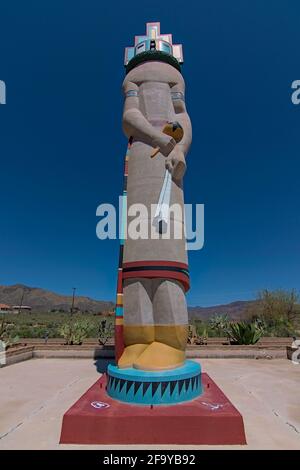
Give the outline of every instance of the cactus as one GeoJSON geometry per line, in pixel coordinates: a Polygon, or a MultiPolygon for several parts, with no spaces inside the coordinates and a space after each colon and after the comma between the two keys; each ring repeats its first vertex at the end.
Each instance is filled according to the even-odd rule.
{"type": "Polygon", "coordinates": [[[224,335],[228,333],[229,319],[227,314],[215,314],[210,320],[209,325],[211,329],[216,331],[218,336],[220,336],[224,335]]]}
{"type": "Polygon", "coordinates": [[[112,322],[106,319],[102,319],[99,325],[98,332],[98,338],[99,344],[104,346],[107,342],[113,335],[113,326],[112,322]]]}
{"type": "Polygon", "coordinates": [[[6,322],[4,318],[3,317],[0,321],[0,339],[5,345],[6,349],[14,344],[19,341],[19,337],[17,335],[13,335],[12,328],[13,330],[14,325],[12,325],[6,322]]]}
{"type": "Polygon", "coordinates": [[[81,345],[83,341],[89,334],[91,327],[87,320],[82,319],[80,320],[72,320],[68,322],[63,324],[60,329],[60,335],[66,340],[65,345],[81,345]]]}

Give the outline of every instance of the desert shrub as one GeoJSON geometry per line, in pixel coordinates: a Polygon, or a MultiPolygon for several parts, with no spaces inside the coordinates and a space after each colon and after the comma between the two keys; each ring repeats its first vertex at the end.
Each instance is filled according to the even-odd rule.
{"type": "Polygon", "coordinates": [[[110,338],[112,338],[114,331],[114,329],[112,321],[107,318],[103,318],[100,322],[98,329],[98,338],[99,344],[104,345],[105,345],[110,338]]]}
{"type": "Polygon", "coordinates": [[[271,324],[267,325],[265,331],[266,331],[266,335],[274,337],[291,337],[295,335],[297,336],[297,331],[295,325],[291,322],[285,319],[277,319],[276,321],[271,324]]]}
{"type": "Polygon", "coordinates": [[[299,305],[297,304],[299,297],[295,290],[288,291],[280,289],[281,290],[270,291],[266,289],[259,293],[259,299],[261,307],[261,315],[267,323],[274,324],[284,322],[292,323],[298,319],[300,314],[299,305]]]}
{"type": "Polygon", "coordinates": [[[228,332],[229,323],[229,319],[227,314],[216,314],[210,319],[209,323],[210,329],[211,329],[216,332],[216,336],[220,337],[223,336],[227,336],[228,332]]]}
{"type": "Polygon", "coordinates": [[[0,321],[0,340],[5,343],[5,346],[8,347],[12,345],[17,342],[19,338],[14,329],[14,325],[2,318],[0,321]]]}
{"type": "Polygon", "coordinates": [[[202,335],[203,325],[202,321],[197,319],[195,319],[191,321],[191,326],[194,327],[196,335],[199,336],[201,336],[202,335]]]}
{"type": "Polygon", "coordinates": [[[246,311],[246,317],[250,322],[257,321],[264,324],[264,335],[269,336],[275,336],[279,337],[292,336],[297,333],[298,325],[300,325],[300,306],[298,303],[299,297],[295,290],[278,290],[270,291],[266,289],[259,292],[256,302],[253,302],[246,311]]]}
{"type": "Polygon", "coordinates": [[[88,337],[91,327],[89,322],[84,319],[79,320],[71,320],[63,324],[60,329],[60,334],[65,340],[67,345],[80,345],[84,339],[88,337]]]}
{"type": "Polygon", "coordinates": [[[237,322],[235,323],[231,322],[229,325],[228,332],[229,337],[232,344],[244,345],[255,344],[261,337],[264,331],[261,326],[256,323],[237,322]]]}
{"type": "Polygon", "coordinates": [[[68,323],[72,318],[72,321],[86,319],[90,325],[90,329],[88,333],[88,337],[98,337],[99,318],[95,317],[91,314],[73,314],[71,318],[70,313],[48,312],[50,313],[36,313],[28,315],[28,313],[21,312],[19,315],[14,315],[10,314],[8,317],[10,322],[13,327],[15,334],[22,338],[44,338],[47,331],[48,333],[48,338],[56,338],[61,337],[60,330],[63,324],[68,323]]]}

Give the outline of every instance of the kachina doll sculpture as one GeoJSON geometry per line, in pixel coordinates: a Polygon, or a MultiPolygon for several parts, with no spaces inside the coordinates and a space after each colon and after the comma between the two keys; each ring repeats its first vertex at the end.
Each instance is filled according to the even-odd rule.
{"type": "MultiPolygon", "coordinates": [[[[109,376],[120,378],[121,371],[130,370],[135,376],[143,371],[157,372],[178,370],[184,366],[188,329],[188,317],[185,293],[189,288],[189,277],[184,229],[184,207],[183,178],[186,168],[186,156],[192,140],[192,129],[185,103],[185,85],[180,65],[183,61],[182,46],[172,44],[172,34],[160,34],[160,23],[147,23],[146,36],[135,36],[135,47],[126,47],[125,56],[126,76],[123,85],[124,100],[123,129],[129,141],[125,164],[123,226],[123,234],[121,238],[115,326],[116,353],[118,372],[108,369],[109,376]],[[129,228],[133,217],[130,210],[137,204],[146,208],[144,224],[148,226],[148,237],[131,237],[129,228]],[[179,211],[168,211],[169,207],[178,207],[179,211]],[[156,237],[150,236],[156,226],[156,237]],[[152,207],[156,207],[154,218],[152,207]],[[168,224],[172,226],[168,233],[168,224]]],[[[110,383],[107,391],[113,396],[110,383]]],[[[198,395],[200,390],[200,381],[198,380],[198,395]]],[[[197,364],[197,375],[201,367],[197,364]]]]}

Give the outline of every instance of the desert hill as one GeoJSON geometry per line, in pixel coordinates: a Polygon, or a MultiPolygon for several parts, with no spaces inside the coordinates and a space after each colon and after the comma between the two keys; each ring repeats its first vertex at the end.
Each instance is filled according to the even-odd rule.
{"type": "MultiPolygon", "coordinates": [[[[16,305],[20,305],[22,296],[24,291],[23,304],[31,307],[33,312],[44,313],[54,311],[64,311],[69,312],[72,304],[72,295],[63,295],[52,292],[42,288],[26,286],[22,284],[7,286],[0,286],[0,304],[16,305]]],[[[236,301],[226,304],[207,307],[189,307],[189,315],[190,319],[199,319],[208,320],[216,314],[226,314],[232,319],[237,320],[243,318],[247,309],[255,303],[255,301],[236,301]]],[[[112,301],[98,300],[83,296],[76,296],[74,305],[76,309],[82,312],[88,312],[95,313],[112,311],[114,304],[112,301]]]]}

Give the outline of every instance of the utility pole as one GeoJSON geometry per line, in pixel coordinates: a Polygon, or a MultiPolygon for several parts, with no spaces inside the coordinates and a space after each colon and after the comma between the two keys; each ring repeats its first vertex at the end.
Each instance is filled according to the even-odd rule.
{"type": "Polygon", "coordinates": [[[18,314],[20,315],[23,304],[23,301],[25,293],[25,288],[23,288],[21,299],[20,303],[19,308],[18,314]]]}
{"type": "Polygon", "coordinates": [[[72,303],[71,310],[71,316],[73,313],[74,305],[75,295],[76,287],[71,288],[73,289],[72,303]]]}

